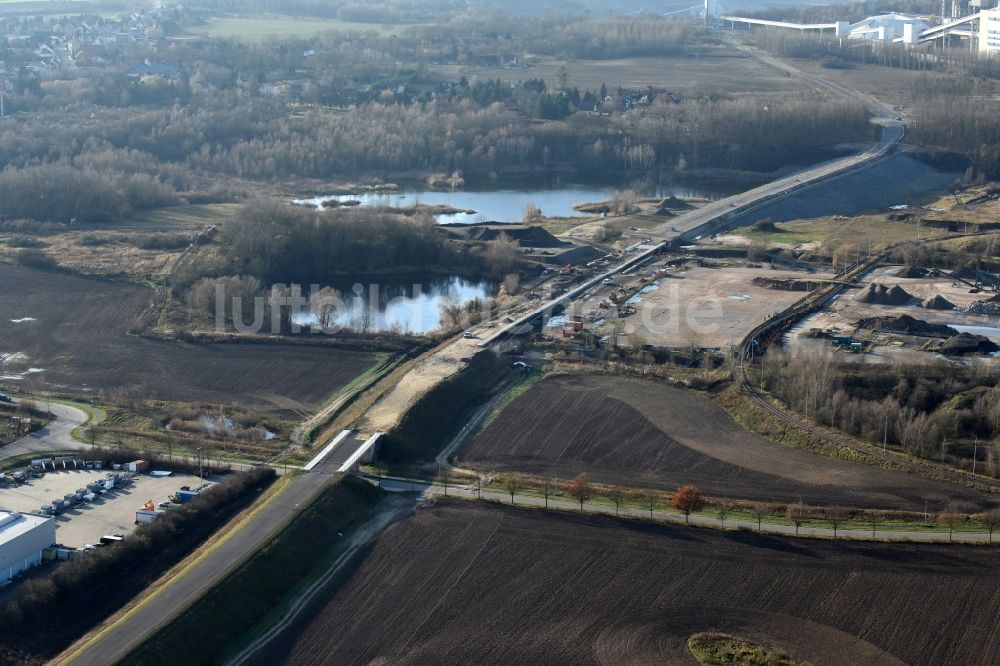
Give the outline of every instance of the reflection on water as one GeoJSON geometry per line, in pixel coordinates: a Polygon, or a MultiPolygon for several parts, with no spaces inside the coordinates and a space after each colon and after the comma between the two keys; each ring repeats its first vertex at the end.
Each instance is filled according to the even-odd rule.
{"type": "Polygon", "coordinates": [[[330,285],[340,293],[340,298],[313,304],[311,309],[293,316],[293,322],[300,326],[324,326],[328,328],[343,327],[355,330],[394,331],[421,334],[436,330],[442,326],[442,307],[461,304],[479,298],[487,298],[497,295],[499,284],[488,281],[472,281],[456,276],[434,276],[415,281],[385,281],[364,284],[348,280],[330,285]]]}
{"type": "MultiPolygon", "coordinates": [[[[543,215],[565,217],[587,215],[574,210],[573,206],[583,203],[593,203],[608,200],[615,196],[618,188],[569,185],[556,188],[527,190],[458,191],[450,192],[432,191],[388,192],[372,192],[343,195],[319,196],[294,200],[295,204],[314,206],[321,210],[332,202],[360,202],[361,206],[407,207],[420,204],[449,206],[464,211],[471,210],[475,213],[463,212],[437,216],[437,221],[441,224],[484,222],[521,222],[525,206],[532,205],[539,207],[543,215]]],[[[680,187],[676,188],[665,188],[656,196],[668,196],[672,194],[681,198],[712,199],[719,198],[719,193],[680,187]]]]}
{"type": "Polygon", "coordinates": [[[947,324],[959,332],[969,333],[975,335],[980,335],[996,341],[1000,341],[1000,328],[990,326],[974,325],[965,325],[947,324]]]}

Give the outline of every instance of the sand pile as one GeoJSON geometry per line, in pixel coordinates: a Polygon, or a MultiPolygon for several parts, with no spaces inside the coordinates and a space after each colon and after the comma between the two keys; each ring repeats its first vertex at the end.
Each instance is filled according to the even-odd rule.
{"type": "Polygon", "coordinates": [[[911,301],[914,297],[898,285],[894,285],[891,287],[881,284],[873,284],[855,296],[855,300],[864,303],[896,306],[905,304],[911,301]]]}
{"type": "Polygon", "coordinates": [[[954,310],[956,306],[940,294],[925,301],[922,305],[923,308],[937,310],[954,310]]]}

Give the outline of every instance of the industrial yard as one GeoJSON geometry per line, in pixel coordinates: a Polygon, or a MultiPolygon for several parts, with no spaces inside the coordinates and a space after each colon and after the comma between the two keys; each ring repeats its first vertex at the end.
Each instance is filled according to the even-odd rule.
{"type": "MultiPolygon", "coordinates": [[[[947,271],[915,271],[899,266],[888,266],[872,271],[858,287],[847,290],[823,310],[804,319],[784,337],[789,349],[816,350],[830,347],[829,339],[816,339],[815,332],[823,333],[823,338],[839,336],[854,337],[864,345],[864,354],[843,356],[847,360],[856,360],[860,362],[898,362],[918,363],[944,359],[937,348],[949,338],[948,333],[938,333],[933,328],[943,326],[953,328],[952,335],[963,332],[979,335],[1000,344],[1000,308],[993,302],[997,293],[989,289],[976,288],[970,277],[957,278],[947,271]],[[908,330],[892,327],[892,321],[906,316],[917,321],[908,330]],[[861,324],[874,320],[885,320],[885,330],[874,330],[861,324]],[[868,294],[884,286],[888,295],[875,299],[868,294]]],[[[975,360],[990,361],[981,355],[974,355],[975,360]]]]}
{"type": "MultiPolygon", "coordinates": [[[[165,502],[183,486],[195,488],[202,483],[198,477],[180,473],[172,473],[168,476],[155,476],[147,474],[130,475],[131,481],[126,484],[119,484],[106,492],[62,510],[55,516],[56,540],[68,549],[76,549],[99,543],[102,536],[128,533],[135,529],[138,512],[148,500],[155,505],[165,502]]],[[[0,488],[0,505],[6,509],[26,513],[40,513],[41,507],[49,505],[56,499],[61,499],[93,484],[107,479],[112,470],[73,469],[71,464],[69,469],[47,472],[39,478],[31,478],[23,484],[14,485],[9,483],[0,488]]]]}
{"type": "MultiPolygon", "coordinates": [[[[802,296],[794,292],[772,290],[754,284],[754,278],[784,279],[803,278],[803,274],[750,265],[745,260],[685,259],[666,258],[612,279],[610,283],[594,289],[566,309],[568,318],[581,317],[584,329],[599,338],[618,334],[623,345],[634,341],[656,347],[680,349],[695,348],[721,349],[737,343],[755,326],[764,321],[768,315],[783,309],[802,296]]],[[[818,283],[831,276],[820,273],[806,277],[818,283]]]]}

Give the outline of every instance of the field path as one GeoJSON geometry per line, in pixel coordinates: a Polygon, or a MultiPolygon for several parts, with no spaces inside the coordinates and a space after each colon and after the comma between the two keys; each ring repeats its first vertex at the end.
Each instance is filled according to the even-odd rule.
{"type": "MultiPolygon", "coordinates": [[[[623,506],[617,514],[612,505],[585,503],[582,511],[578,502],[551,498],[547,502],[549,510],[609,516],[653,522],[661,522],[707,528],[750,531],[789,537],[808,537],[854,541],[982,544],[991,543],[986,532],[955,532],[951,535],[946,529],[921,531],[906,530],[839,528],[835,534],[832,528],[803,526],[797,530],[793,525],[762,522],[759,530],[756,521],[728,518],[723,521],[714,516],[691,515],[688,521],[678,513],[654,509],[651,515],[648,509],[623,506]]],[[[444,496],[475,500],[481,495],[482,501],[510,505],[510,494],[505,492],[450,485],[446,493],[444,488],[419,479],[383,479],[380,487],[392,492],[407,493],[417,491],[427,497],[444,496]]],[[[545,508],[546,502],[542,496],[515,494],[514,506],[545,508]]],[[[1000,531],[994,539],[1000,544],[1000,531]]]]}

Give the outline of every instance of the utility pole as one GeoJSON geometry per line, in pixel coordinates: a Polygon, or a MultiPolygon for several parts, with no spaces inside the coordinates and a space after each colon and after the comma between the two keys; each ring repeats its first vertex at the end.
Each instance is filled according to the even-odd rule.
{"type": "Polygon", "coordinates": [[[197,448],[199,467],[199,477],[202,481],[204,480],[203,473],[203,469],[202,448],[200,447],[197,448]]]}
{"type": "Polygon", "coordinates": [[[887,433],[888,415],[887,411],[884,418],[884,424],[883,447],[883,452],[885,453],[887,449],[887,433]]]}
{"type": "Polygon", "coordinates": [[[977,454],[978,444],[978,436],[974,440],[974,450],[973,457],[972,474],[975,475],[976,473],[977,454]]]}

